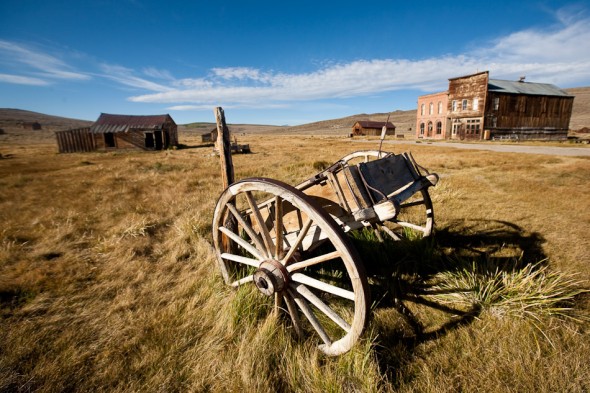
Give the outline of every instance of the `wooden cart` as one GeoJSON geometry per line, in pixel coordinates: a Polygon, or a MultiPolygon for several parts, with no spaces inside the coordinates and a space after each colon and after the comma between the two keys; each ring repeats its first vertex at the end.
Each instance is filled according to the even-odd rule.
{"type": "Polygon", "coordinates": [[[327,355],[337,355],[348,351],[360,336],[366,323],[369,303],[368,283],[361,258],[345,233],[367,227],[394,239],[430,236],[434,223],[432,203],[427,189],[436,184],[439,178],[418,166],[410,154],[396,154],[377,151],[358,151],[344,157],[331,166],[295,187],[276,180],[265,178],[248,178],[233,183],[222,193],[215,208],[212,230],[219,267],[226,283],[231,286],[254,285],[261,295],[274,299],[275,312],[284,311],[290,318],[294,331],[301,336],[310,335],[318,341],[319,347],[327,355]]]}

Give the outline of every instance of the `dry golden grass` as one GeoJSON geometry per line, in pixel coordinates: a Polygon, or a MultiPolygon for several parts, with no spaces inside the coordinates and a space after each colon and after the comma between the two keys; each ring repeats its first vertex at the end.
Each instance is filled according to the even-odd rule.
{"type": "MultiPolygon", "coordinates": [[[[441,175],[440,184],[432,190],[438,230],[434,240],[380,245],[366,235],[355,239],[370,273],[385,279],[373,278],[373,317],[361,342],[350,352],[337,358],[325,358],[311,342],[295,340],[288,324],[267,315],[268,305],[250,290],[232,291],[222,283],[211,247],[211,221],[216,200],[221,191],[218,158],[195,138],[180,138],[189,148],[169,151],[56,154],[55,144],[36,144],[3,135],[0,139],[0,198],[0,391],[258,391],[262,392],[391,391],[414,392],[496,391],[581,392],[590,390],[589,297],[582,293],[550,306],[567,308],[565,316],[553,316],[531,298],[545,295],[542,283],[554,273],[563,275],[558,288],[570,294],[589,287],[590,271],[587,234],[590,227],[590,163],[589,159],[465,151],[421,145],[394,146],[394,152],[411,151],[418,162],[441,175]],[[493,271],[501,271],[514,296],[485,302],[466,296],[475,288],[455,288],[464,269],[484,285],[494,280],[493,271]],[[531,288],[512,284],[530,263],[546,269],[531,288]],[[531,313],[506,312],[506,300],[514,298],[531,313]],[[464,297],[454,299],[434,292],[441,288],[464,297]]],[[[292,137],[267,135],[240,137],[240,143],[249,143],[254,154],[234,156],[236,177],[265,176],[295,184],[316,173],[317,161],[333,162],[351,151],[370,148],[339,137],[292,137]]]]}

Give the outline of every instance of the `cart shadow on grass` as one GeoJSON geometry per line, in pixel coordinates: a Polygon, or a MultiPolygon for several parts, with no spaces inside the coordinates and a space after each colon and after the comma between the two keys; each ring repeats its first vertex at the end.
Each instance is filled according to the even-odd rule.
{"type": "Polygon", "coordinates": [[[391,352],[394,347],[397,354],[400,349],[412,357],[413,348],[420,344],[437,338],[459,327],[472,323],[480,314],[482,310],[476,303],[469,307],[454,306],[452,302],[441,302],[434,299],[432,295],[449,295],[476,290],[472,288],[453,288],[448,285],[440,286],[441,277],[467,270],[473,271],[484,279],[500,272],[515,273],[530,265],[540,267],[548,262],[542,247],[544,239],[539,233],[527,231],[515,224],[505,221],[480,219],[476,220],[459,220],[447,223],[436,231],[434,236],[412,240],[391,241],[387,239],[381,242],[369,232],[352,234],[353,243],[362,255],[371,291],[374,326],[376,335],[375,350],[383,371],[397,369],[408,361],[408,357],[392,356],[391,352]],[[429,320],[429,314],[437,313],[436,324],[429,320]],[[388,322],[383,322],[381,315],[389,316],[388,322]]]}

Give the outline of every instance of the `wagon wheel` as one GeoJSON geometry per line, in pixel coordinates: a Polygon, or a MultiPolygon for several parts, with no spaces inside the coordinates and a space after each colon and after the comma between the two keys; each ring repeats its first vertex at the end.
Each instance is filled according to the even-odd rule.
{"type": "Polygon", "coordinates": [[[235,287],[243,285],[254,285],[262,296],[267,296],[274,301],[275,311],[285,311],[290,317],[295,332],[300,336],[308,334],[318,341],[320,350],[329,355],[342,354],[351,348],[362,333],[367,317],[368,301],[368,282],[357,253],[342,230],[331,217],[312,200],[300,191],[291,186],[275,180],[262,178],[250,178],[234,183],[222,193],[215,208],[212,231],[219,266],[226,284],[235,287]]]}
{"type": "MultiPolygon", "coordinates": [[[[427,189],[425,188],[416,193],[409,199],[402,203],[397,217],[382,224],[374,224],[376,228],[380,229],[389,235],[393,240],[410,239],[418,239],[430,236],[432,233],[434,225],[434,215],[432,202],[427,189]]],[[[356,151],[342,158],[341,161],[350,165],[354,165],[361,162],[365,162],[384,157],[391,153],[380,151],[356,151]]]]}

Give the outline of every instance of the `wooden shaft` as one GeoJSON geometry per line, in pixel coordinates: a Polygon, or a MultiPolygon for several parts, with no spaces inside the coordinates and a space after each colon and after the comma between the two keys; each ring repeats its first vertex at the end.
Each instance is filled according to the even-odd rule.
{"type": "Polygon", "coordinates": [[[231,153],[231,145],[229,129],[226,124],[223,108],[219,107],[215,107],[215,114],[217,126],[217,146],[220,155],[223,189],[225,189],[235,181],[233,163],[231,153]]]}

